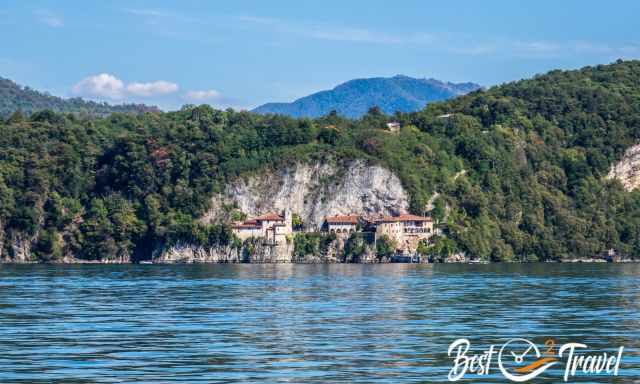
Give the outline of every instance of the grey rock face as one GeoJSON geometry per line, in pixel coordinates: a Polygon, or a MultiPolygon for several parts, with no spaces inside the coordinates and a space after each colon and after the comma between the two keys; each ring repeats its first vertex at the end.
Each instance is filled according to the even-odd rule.
{"type": "Polygon", "coordinates": [[[619,180],[627,191],[631,191],[640,186],[640,144],[631,147],[627,149],[622,159],[616,164],[612,165],[607,177],[609,179],[615,179],[619,180]]]}
{"type": "Polygon", "coordinates": [[[194,263],[288,263],[292,262],[293,248],[293,244],[285,244],[273,246],[264,244],[258,238],[250,244],[237,249],[229,246],[208,248],[187,244],[181,244],[162,250],[153,260],[154,263],[164,263],[168,264],[183,263],[191,264],[194,263]]]}
{"type": "Polygon", "coordinates": [[[0,238],[0,263],[18,263],[20,264],[33,262],[31,251],[32,240],[20,235],[13,234],[10,238],[5,238],[5,233],[3,232],[0,238]],[[5,240],[9,242],[11,249],[12,257],[4,253],[4,246],[5,240]]]}
{"type": "Polygon", "coordinates": [[[299,215],[308,228],[318,228],[326,216],[353,214],[367,215],[374,214],[395,214],[407,211],[409,206],[408,197],[398,177],[388,170],[378,165],[368,165],[362,161],[353,161],[348,163],[335,165],[320,162],[309,164],[298,163],[294,166],[274,172],[266,172],[242,179],[228,185],[224,193],[213,198],[212,208],[202,219],[206,222],[213,222],[224,219],[223,205],[235,205],[250,217],[287,208],[299,215]]]}
{"type": "MultiPolygon", "coordinates": [[[[275,171],[267,171],[231,182],[222,194],[213,197],[212,207],[204,216],[202,220],[207,223],[228,222],[229,218],[225,207],[235,206],[250,217],[287,209],[299,215],[309,230],[318,230],[327,215],[355,214],[363,215],[378,214],[395,214],[407,211],[409,205],[407,194],[397,176],[381,166],[369,165],[362,161],[351,161],[335,165],[329,162],[301,163],[275,171]]],[[[323,257],[309,255],[294,260],[294,247],[292,242],[276,246],[263,244],[257,239],[249,247],[245,245],[239,249],[230,247],[208,248],[184,244],[162,250],[153,260],[158,263],[279,263],[300,262],[307,263],[340,262],[340,254],[344,244],[338,240],[323,257]]],[[[375,254],[370,250],[357,262],[376,262],[375,254]]],[[[355,260],[343,260],[350,263],[355,260]]]]}

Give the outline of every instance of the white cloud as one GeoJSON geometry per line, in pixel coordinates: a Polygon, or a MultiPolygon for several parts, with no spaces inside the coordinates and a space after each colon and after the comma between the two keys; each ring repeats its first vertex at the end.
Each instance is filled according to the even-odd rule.
{"type": "Polygon", "coordinates": [[[366,29],[354,28],[331,28],[327,29],[321,28],[309,31],[309,35],[317,39],[334,41],[355,42],[360,42],[384,44],[429,44],[434,41],[433,36],[426,34],[392,35],[366,29]]]}
{"type": "Polygon", "coordinates": [[[43,9],[35,11],[35,15],[40,22],[50,27],[54,28],[58,28],[64,26],[64,21],[61,16],[59,16],[48,10],[43,9]]]}
{"type": "Polygon", "coordinates": [[[173,15],[167,12],[155,9],[134,9],[128,8],[124,10],[125,12],[134,15],[142,16],[161,17],[165,17],[173,15]]]}
{"type": "Polygon", "coordinates": [[[555,58],[563,56],[580,54],[593,55],[608,55],[616,57],[621,57],[640,53],[640,46],[629,44],[625,45],[611,44],[583,41],[527,41],[503,39],[496,39],[488,42],[457,43],[454,41],[447,45],[447,50],[453,53],[465,55],[495,55],[510,56],[522,58],[555,58]]]}
{"type": "Polygon", "coordinates": [[[599,54],[603,54],[622,55],[631,54],[631,55],[640,53],[640,45],[628,44],[618,45],[614,45],[590,42],[582,41],[572,43],[571,47],[575,52],[582,53],[599,54]]]}
{"type": "Polygon", "coordinates": [[[73,93],[86,96],[97,97],[104,97],[114,99],[120,99],[123,97],[125,89],[124,84],[121,80],[110,74],[104,73],[87,77],[83,79],[72,88],[73,93]]]}
{"type": "Polygon", "coordinates": [[[591,55],[604,55],[618,57],[637,54],[640,53],[640,46],[634,45],[623,45],[606,43],[583,41],[568,41],[564,42],[554,41],[542,41],[522,42],[511,42],[507,47],[507,51],[516,56],[527,58],[550,58],[563,56],[580,54],[591,55]]]}
{"type": "Polygon", "coordinates": [[[587,41],[570,41],[520,40],[507,37],[490,37],[480,40],[467,35],[452,33],[437,34],[425,32],[390,33],[377,29],[361,28],[282,19],[245,15],[235,17],[234,19],[249,26],[287,35],[319,40],[392,45],[402,45],[427,46],[433,49],[463,55],[477,56],[488,55],[496,55],[538,59],[580,54],[599,55],[605,55],[615,57],[632,57],[640,54],[640,45],[630,43],[624,44],[587,41]]]}
{"type": "Polygon", "coordinates": [[[122,10],[124,12],[130,15],[139,17],[144,18],[146,22],[154,24],[169,20],[185,22],[194,22],[195,20],[182,14],[172,11],[157,9],[141,9],[127,8],[122,10]]]}
{"type": "Polygon", "coordinates": [[[129,93],[138,96],[146,96],[144,97],[159,95],[164,95],[176,92],[179,88],[177,84],[161,80],[159,81],[144,83],[135,82],[128,84],[126,88],[129,93]]]}
{"type": "Polygon", "coordinates": [[[467,46],[463,45],[458,47],[452,46],[447,49],[453,53],[465,55],[477,55],[494,54],[498,49],[497,45],[489,44],[479,44],[467,46]]]}
{"type": "Polygon", "coordinates": [[[214,90],[192,90],[187,92],[184,96],[186,99],[194,101],[213,100],[220,100],[222,96],[218,91],[214,90]]]}
{"type": "Polygon", "coordinates": [[[123,81],[111,74],[105,73],[90,76],[83,79],[72,87],[72,93],[79,95],[97,98],[107,98],[117,100],[122,99],[128,96],[136,96],[145,97],[166,95],[178,91],[179,88],[177,84],[161,80],[147,83],[133,82],[126,85],[123,81]]]}
{"type": "Polygon", "coordinates": [[[190,103],[204,103],[212,105],[215,108],[221,109],[232,108],[237,111],[251,109],[240,100],[232,98],[226,97],[219,92],[213,89],[207,90],[191,90],[182,95],[183,99],[190,103]]]}
{"type": "Polygon", "coordinates": [[[401,34],[393,34],[381,32],[372,29],[323,25],[311,23],[302,23],[272,18],[267,18],[251,16],[240,16],[235,19],[245,23],[272,29],[282,33],[293,34],[309,38],[321,40],[348,42],[357,42],[395,45],[406,44],[429,44],[433,43],[435,39],[431,34],[423,33],[401,34]]]}

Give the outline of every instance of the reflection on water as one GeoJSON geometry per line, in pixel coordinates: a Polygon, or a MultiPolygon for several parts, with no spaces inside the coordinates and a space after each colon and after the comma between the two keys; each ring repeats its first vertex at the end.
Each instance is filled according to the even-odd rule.
{"type": "MultiPolygon", "coordinates": [[[[446,382],[451,363],[446,354],[449,343],[460,337],[469,338],[477,352],[512,337],[525,337],[540,343],[551,336],[561,343],[572,341],[587,343],[594,351],[613,351],[620,345],[626,346],[619,378],[578,376],[575,381],[592,382],[629,382],[640,379],[640,265],[541,264],[527,265],[233,265],[0,266],[0,383],[106,383],[123,382],[156,383],[182,382],[187,383],[283,382],[306,383],[348,382],[423,383],[446,382]]],[[[563,374],[556,370],[544,374],[549,382],[559,382],[563,374]]],[[[482,382],[505,382],[496,372],[482,382]]]]}

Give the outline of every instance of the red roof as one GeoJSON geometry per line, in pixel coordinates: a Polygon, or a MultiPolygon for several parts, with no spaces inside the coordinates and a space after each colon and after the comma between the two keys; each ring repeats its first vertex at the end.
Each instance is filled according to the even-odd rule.
{"type": "Polygon", "coordinates": [[[232,226],[232,228],[240,229],[247,228],[260,228],[259,221],[285,221],[281,216],[274,213],[267,213],[269,214],[262,215],[255,218],[246,220],[243,222],[232,226]]]}
{"type": "Polygon", "coordinates": [[[283,217],[275,213],[269,213],[257,217],[252,220],[259,221],[284,221],[283,217]]]}
{"type": "Polygon", "coordinates": [[[327,217],[326,218],[327,223],[334,224],[353,224],[353,225],[357,224],[359,220],[359,216],[357,215],[339,215],[335,216],[331,216],[327,217]]]}
{"type": "Polygon", "coordinates": [[[419,221],[423,222],[432,221],[431,217],[426,217],[409,214],[402,214],[398,216],[386,216],[382,218],[377,220],[379,222],[402,222],[419,221]]]}

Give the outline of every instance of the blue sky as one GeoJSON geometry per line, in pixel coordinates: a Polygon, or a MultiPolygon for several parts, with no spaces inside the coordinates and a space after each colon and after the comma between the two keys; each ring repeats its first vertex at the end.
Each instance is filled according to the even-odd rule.
{"type": "Polygon", "coordinates": [[[506,1],[332,1],[188,1],[46,1],[0,0],[0,34],[3,38],[0,53],[0,76],[62,97],[79,96],[116,103],[135,101],[158,105],[166,109],[175,109],[186,103],[209,103],[216,107],[251,108],[268,101],[288,101],[354,78],[401,74],[459,82],[472,81],[488,86],[522,78],[557,68],[578,68],[585,65],[608,63],[618,58],[640,58],[640,29],[636,18],[640,15],[640,1],[626,1],[506,1]]]}

